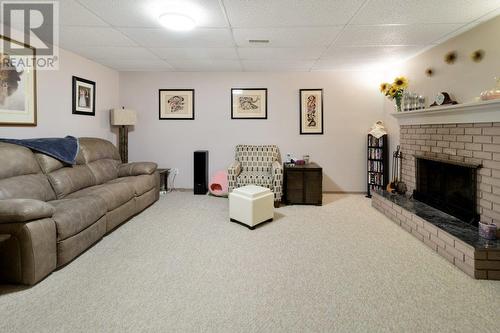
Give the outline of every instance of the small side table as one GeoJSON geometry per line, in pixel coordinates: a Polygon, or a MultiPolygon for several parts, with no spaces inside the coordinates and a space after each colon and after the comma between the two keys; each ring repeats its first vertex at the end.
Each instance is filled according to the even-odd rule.
{"type": "Polygon", "coordinates": [[[166,194],[168,190],[168,177],[170,172],[170,168],[158,168],[157,171],[159,172],[160,178],[160,194],[166,194]]]}
{"type": "Polygon", "coordinates": [[[283,182],[284,196],[284,203],[289,204],[322,205],[322,168],[317,164],[313,162],[303,165],[296,165],[284,164],[284,178],[283,182]]]}

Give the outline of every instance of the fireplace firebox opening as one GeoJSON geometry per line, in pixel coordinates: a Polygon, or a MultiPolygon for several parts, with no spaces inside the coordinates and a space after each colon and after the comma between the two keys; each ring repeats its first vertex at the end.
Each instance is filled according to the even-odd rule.
{"type": "Polygon", "coordinates": [[[416,188],[413,193],[414,198],[442,211],[454,216],[467,223],[478,226],[479,216],[477,212],[477,170],[481,165],[463,163],[423,156],[415,156],[416,184],[416,188]]]}

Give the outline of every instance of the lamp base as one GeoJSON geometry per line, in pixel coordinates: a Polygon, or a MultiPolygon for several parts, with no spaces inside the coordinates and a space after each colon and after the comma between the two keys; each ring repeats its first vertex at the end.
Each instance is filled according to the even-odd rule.
{"type": "Polygon", "coordinates": [[[128,127],[124,125],[123,125],[119,127],[119,153],[123,164],[124,163],[128,163],[128,127]]]}

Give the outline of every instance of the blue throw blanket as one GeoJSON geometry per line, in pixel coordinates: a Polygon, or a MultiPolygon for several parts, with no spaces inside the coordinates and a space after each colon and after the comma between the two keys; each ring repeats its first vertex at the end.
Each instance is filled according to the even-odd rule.
{"type": "Polygon", "coordinates": [[[0,141],[8,143],[20,145],[41,153],[48,155],[64,163],[72,165],[76,163],[76,159],[79,149],[78,139],[72,136],[67,136],[64,138],[48,138],[26,139],[8,139],[0,138],[0,141]]]}

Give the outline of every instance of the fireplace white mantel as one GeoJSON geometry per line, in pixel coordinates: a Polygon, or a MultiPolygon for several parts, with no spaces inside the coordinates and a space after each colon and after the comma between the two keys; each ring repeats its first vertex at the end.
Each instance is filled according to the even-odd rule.
{"type": "Polygon", "coordinates": [[[416,111],[398,112],[390,113],[393,117],[397,118],[400,125],[415,125],[438,124],[472,123],[493,122],[500,122],[500,100],[492,100],[486,101],[459,104],[448,106],[440,106],[428,108],[416,111]]]}

